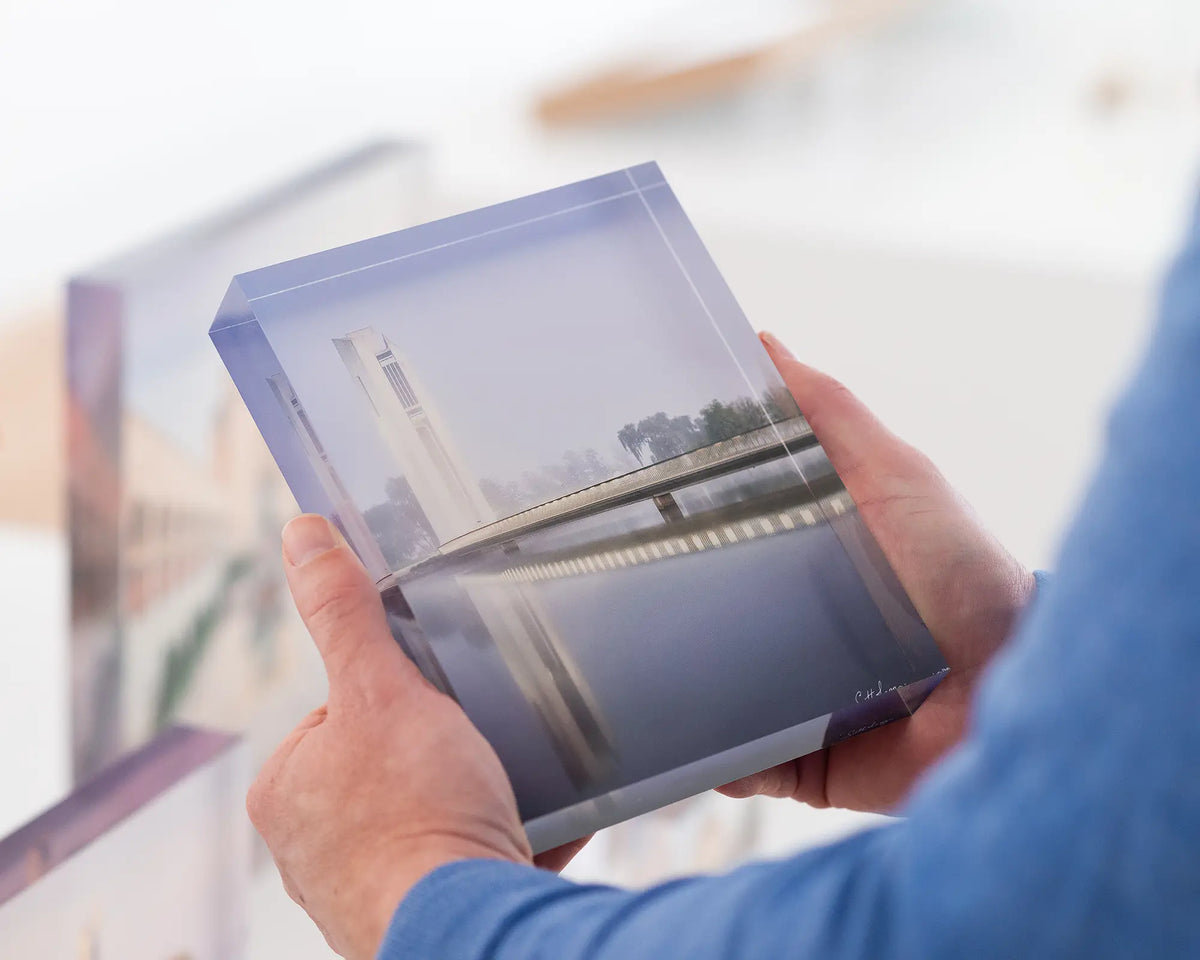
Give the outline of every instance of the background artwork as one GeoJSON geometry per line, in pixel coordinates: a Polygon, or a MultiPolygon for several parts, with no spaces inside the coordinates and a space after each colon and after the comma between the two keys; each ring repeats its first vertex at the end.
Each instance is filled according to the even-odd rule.
{"type": "Polygon", "coordinates": [[[173,726],[150,744],[124,758],[87,786],[0,842],[0,939],[6,956],[69,960],[237,960],[244,955],[250,881],[251,828],[241,815],[244,782],[249,773],[249,752],[236,736],[173,726]]]}
{"type": "Polygon", "coordinates": [[[71,646],[73,766],[76,778],[85,778],[176,719],[233,729],[251,728],[279,696],[292,699],[312,690],[319,677],[296,683],[308,655],[306,637],[291,611],[278,562],[278,531],[297,508],[242,402],[202,332],[232,271],[257,263],[270,263],[404,224],[417,216],[424,190],[422,153],[409,145],[382,143],[357,151],[206,222],[74,277],[68,288],[66,334],[69,522],[72,609],[71,646]]]}

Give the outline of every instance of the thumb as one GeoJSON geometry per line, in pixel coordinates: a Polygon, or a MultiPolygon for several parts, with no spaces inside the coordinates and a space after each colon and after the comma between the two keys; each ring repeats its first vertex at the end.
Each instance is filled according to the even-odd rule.
{"type": "Polygon", "coordinates": [[[388,627],[379,594],[368,573],[333,524],[319,515],[307,514],[293,519],[285,526],[282,535],[284,569],[294,602],[322,657],[329,680],[331,702],[341,690],[366,688],[385,682],[419,683],[420,675],[395,642],[388,627]]]}
{"type": "Polygon", "coordinates": [[[899,477],[928,475],[929,465],[921,462],[920,454],[885,427],[851,391],[835,379],[797,360],[774,334],[762,333],[760,339],[793,397],[848,491],[855,500],[873,501],[880,497],[882,484],[899,477]]]}

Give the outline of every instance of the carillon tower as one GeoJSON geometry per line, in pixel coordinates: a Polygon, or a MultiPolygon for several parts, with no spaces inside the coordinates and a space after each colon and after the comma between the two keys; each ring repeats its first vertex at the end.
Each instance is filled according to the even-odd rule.
{"type": "Polygon", "coordinates": [[[495,519],[495,514],[453,443],[445,423],[411,365],[398,353],[387,337],[368,327],[332,340],[349,373],[359,384],[380,432],[440,542],[445,542],[495,519]]]}

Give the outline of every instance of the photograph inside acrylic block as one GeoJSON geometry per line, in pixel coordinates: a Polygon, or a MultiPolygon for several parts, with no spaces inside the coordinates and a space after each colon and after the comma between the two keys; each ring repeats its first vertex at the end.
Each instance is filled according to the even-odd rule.
{"type": "Polygon", "coordinates": [[[861,521],[853,502],[662,177],[650,164],[238,277],[211,334],[303,508],[331,515],[378,582],[396,639],[435,684],[457,699],[496,749],[514,784],[523,819],[548,843],[683,797],[911,711],[945,669],[942,658],[861,521]]]}

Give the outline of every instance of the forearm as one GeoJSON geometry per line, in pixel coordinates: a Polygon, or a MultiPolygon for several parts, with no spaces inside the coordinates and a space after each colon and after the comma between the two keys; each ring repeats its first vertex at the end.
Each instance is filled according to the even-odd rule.
{"type": "Polygon", "coordinates": [[[468,861],[441,868],[414,889],[398,912],[379,956],[388,960],[427,958],[491,958],[495,960],[594,960],[686,957],[697,960],[738,957],[889,957],[884,947],[891,921],[872,887],[878,884],[872,866],[888,858],[892,828],[885,828],[785,863],[751,866],[722,877],[685,879],[636,893],[606,887],[577,885],[544,871],[496,862],[468,861]],[[822,917],[844,916],[848,923],[830,924],[822,917]]]}
{"type": "Polygon", "coordinates": [[[506,960],[731,960],[782,956],[798,960],[961,960],[1028,956],[1084,958],[1200,955],[1188,917],[1200,891],[1189,857],[1200,841],[1197,825],[1200,797],[1181,791],[1165,805],[1162,791],[1173,779],[1163,763],[1147,764],[1146,725],[1123,704],[1095,694],[1112,664],[1070,675],[1094,708],[1086,711],[1079,695],[1063,694],[1065,662],[1043,662],[1033,677],[1022,662],[1043,647],[1033,632],[990,680],[974,735],[918,792],[907,819],[781,863],[751,866],[722,877],[681,880],[641,893],[573,884],[545,871],[495,862],[469,861],[443,867],[417,885],[397,912],[380,956],[388,960],[439,958],[506,960]]]}
{"type": "Polygon", "coordinates": [[[531,868],[470,862],[442,868],[420,883],[399,906],[382,957],[602,960],[685,957],[691,960],[784,956],[798,960],[859,960],[1042,957],[1200,956],[1200,874],[1193,861],[1200,844],[1200,730],[1193,687],[1200,674],[1200,429],[1200,231],[1170,283],[1152,354],[1114,417],[1106,460],[1061,554],[1055,581],[1042,595],[1015,641],[990,671],[978,700],[973,731],[965,743],[920,786],[903,822],[785,862],[751,867],[720,878],[681,881],[638,894],[575,885],[531,868]]]}

